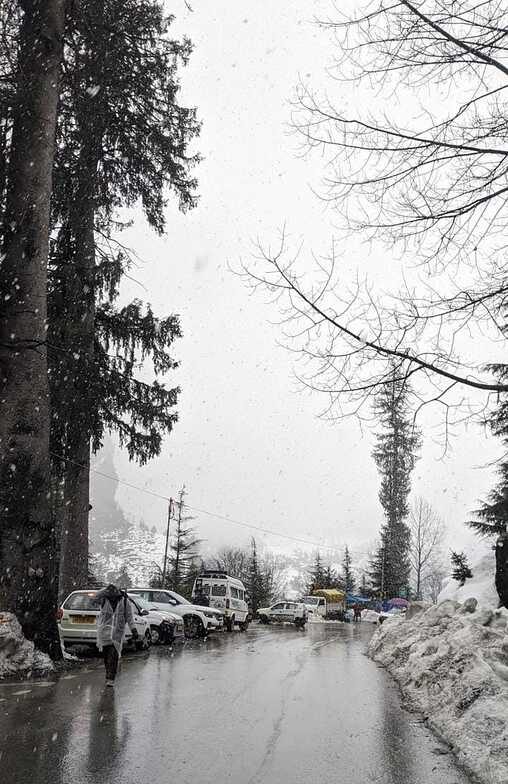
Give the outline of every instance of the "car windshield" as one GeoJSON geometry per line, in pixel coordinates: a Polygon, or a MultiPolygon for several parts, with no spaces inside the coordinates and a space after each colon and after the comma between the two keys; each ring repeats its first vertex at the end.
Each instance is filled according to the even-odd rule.
{"type": "Polygon", "coordinates": [[[212,586],[212,596],[223,597],[221,596],[226,596],[226,585],[224,584],[216,584],[212,586]]]}
{"type": "Polygon", "coordinates": [[[141,609],[149,610],[150,609],[148,603],[142,598],[138,595],[128,594],[129,597],[134,604],[141,609]]]}
{"type": "Polygon", "coordinates": [[[188,600],[182,596],[172,591],[169,595],[172,598],[179,604],[188,604],[188,600]]]}
{"type": "Polygon", "coordinates": [[[100,608],[98,603],[96,600],[96,592],[91,592],[89,593],[75,593],[70,595],[65,601],[63,606],[65,609],[72,610],[91,611],[98,612],[100,608]]]}

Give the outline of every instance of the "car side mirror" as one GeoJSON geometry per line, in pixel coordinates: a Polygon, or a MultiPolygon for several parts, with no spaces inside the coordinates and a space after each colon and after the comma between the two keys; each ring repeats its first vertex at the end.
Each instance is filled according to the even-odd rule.
{"type": "Polygon", "coordinates": [[[141,611],[141,615],[144,616],[150,615],[149,614],[149,610],[145,609],[142,609],[141,611]]]}

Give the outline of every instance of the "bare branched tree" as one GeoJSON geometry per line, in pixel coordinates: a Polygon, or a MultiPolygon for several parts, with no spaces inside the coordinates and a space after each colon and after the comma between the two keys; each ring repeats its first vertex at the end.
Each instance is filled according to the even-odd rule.
{"type": "Polygon", "coordinates": [[[285,230],[276,249],[261,246],[256,267],[249,269],[251,285],[264,287],[279,301],[288,344],[300,356],[304,369],[298,375],[306,385],[329,395],[325,414],[334,416],[371,410],[370,399],[374,389],[389,382],[393,362],[402,378],[410,377],[420,404],[440,405],[447,427],[451,408],[458,405],[462,416],[487,406],[491,393],[507,392],[507,384],[496,378],[498,351],[504,347],[508,285],[505,261],[505,203],[508,196],[507,112],[504,91],[508,85],[507,30],[508,10],[494,0],[445,2],[441,0],[366,0],[361,4],[347,0],[337,8],[336,17],[319,23],[337,39],[337,54],[330,91],[320,94],[302,82],[297,89],[293,123],[306,151],[318,151],[328,166],[322,196],[334,208],[339,234],[326,258],[304,257],[302,246],[294,252],[285,230]],[[404,261],[404,279],[399,290],[383,294],[359,277],[352,281],[344,274],[340,257],[341,241],[355,233],[372,243],[383,242],[404,261]],[[494,343],[491,357],[475,357],[475,341],[481,335],[494,343]]]}
{"type": "Polygon", "coordinates": [[[424,585],[428,580],[436,563],[444,539],[445,529],[443,521],[428,502],[424,498],[418,497],[412,506],[408,522],[411,535],[411,540],[409,553],[414,579],[416,598],[421,600],[424,585]]]}
{"type": "Polygon", "coordinates": [[[340,84],[353,83],[358,97],[354,113],[344,112],[343,90],[340,103],[332,97],[318,96],[303,84],[299,88],[295,122],[307,146],[323,150],[329,161],[326,198],[332,200],[346,218],[348,227],[387,238],[391,241],[410,240],[434,253],[446,250],[464,255],[476,251],[480,241],[504,245],[504,208],[508,197],[505,93],[508,82],[507,39],[508,9],[495,0],[459,0],[450,3],[445,0],[369,0],[342,4],[335,20],[324,20],[320,24],[335,33],[339,53],[333,73],[340,84]],[[370,98],[367,102],[360,101],[364,94],[370,98]]]}
{"type": "Polygon", "coordinates": [[[443,588],[444,580],[448,573],[448,572],[442,560],[437,559],[431,563],[425,579],[425,594],[433,603],[437,602],[439,594],[443,588]]]}
{"type": "Polygon", "coordinates": [[[248,571],[249,557],[248,551],[244,548],[239,547],[225,546],[220,549],[210,563],[210,568],[216,568],[225,571],[228,575],[242,579],[248,571]]]}

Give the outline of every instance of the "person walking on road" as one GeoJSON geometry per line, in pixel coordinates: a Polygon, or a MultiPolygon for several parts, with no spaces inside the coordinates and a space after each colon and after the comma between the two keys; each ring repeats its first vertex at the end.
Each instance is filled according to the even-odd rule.
{"type": "Polygon", "coordinates": [[[358,603],[353,606],[354,616],[354,622],[361,622],[361,607],[358,603]]]}
{"type": "Polygon", "coordinates": [[[97,618],[97,647],[103,654],[106,673],[106,685],[113,688],[125,636],[126,625],[129,626],[134,640],[138,639],[138,633],[134,623],[134,616],[131,602],[128,598],[126,592],[119,590],[114,584],[110,584],[105,588],[97,593],[96,600],[100,605],[100,612],[97,618]]]}

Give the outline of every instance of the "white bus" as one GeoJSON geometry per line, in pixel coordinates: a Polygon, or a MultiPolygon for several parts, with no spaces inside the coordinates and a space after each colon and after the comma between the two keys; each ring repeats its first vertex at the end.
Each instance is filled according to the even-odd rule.
{"type": "Polygon", "coordinates": [[[211,607],[222,610],[225,615],[225,624],[228,631],[233,631],[235,625],[239,626],[241,631],[246,631],[249,624],[249,610],[246,598],[246,590],[242,581],[228,575],[224,572],[216,570],[205,571],[195,579],[192,595],[192,599],[201,603],[205,602],[211,607]]]}

